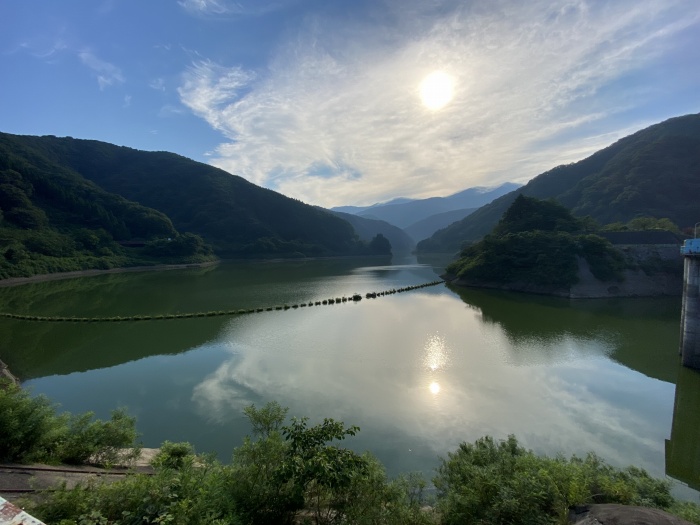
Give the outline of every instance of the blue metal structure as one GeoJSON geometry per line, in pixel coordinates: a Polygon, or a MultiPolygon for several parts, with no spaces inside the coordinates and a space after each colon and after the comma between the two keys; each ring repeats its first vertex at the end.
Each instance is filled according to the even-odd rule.
{"type": "Polygon", "coordinates": [[[681,248],[681,254],[685,256],[700,256],[700,238],[696,238],[692,239],[687,239],[684,243],[681,248]]]}

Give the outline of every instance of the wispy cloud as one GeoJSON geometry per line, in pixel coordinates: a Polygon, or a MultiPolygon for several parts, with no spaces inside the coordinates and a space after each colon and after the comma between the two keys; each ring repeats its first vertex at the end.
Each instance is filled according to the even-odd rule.
{"type": "Polygon", "coordinates": [[[200,61],[192,66],[185,72],[183,85],[178,90],[183,103],[187,106],[196,114],[204,119],[215,128],[228,133],[232,131],[229,115],[236,107],[236,102],[243,90],[253,79],[254,75],[239,68],[225,68],[210,61],[200,61]]]}
{"type": "Polygon", "coordinates": [[[149,83],[149,87],[155,90],[160,91],[165,91],[165,82],[163,78],[156,78],[149,83]]]}
{"type": "Polygon", "coordinates": [[[19,52],[25,52],[36,58],[50,60],[54,58],[63,51],[68,49],[68,45],[61,37],[53,41],[48,43],[44,41],[38,42],[23,41],[4,53],[10,55],[19,52]]]}
{"type": "Polygon", "coordinates": [[[221,14],[226,13],[227,9],[226,2],[223,0],[180,0],[178,3],[187,10],[191,12],[221,14]]]}
{"type": "Polygon", "coordinates": [[[80,51],[78,55],[83,64],[90,68],[96,76],[100,89],[116,84],[124,83],[125,80],[121,71],[118,67],[97,57],[91,51],[80,51]]]}
{"type": "Polygon", "coordinates": [[[175,115],[180,115],[186,113],[186,109],[182,107],[178,107],[170,104],[166,104],[159,109],[158,116],[164,118],[171,117],[175,115]]]}
{"type": "Polygon", "coordinates": [[[191,13],[203,15],[255,16],[260,16],[286,7],[291,4],[295,3],[299,0],[240,0],[236,1],[230,0],[180,0],[178,3],[185,9],[191,13]]]}
{"type": "Polygon", "coordinates": [[[254,182],[315,204],[330,205],[373,202],[397,195],[418,196],[445,194],[470,186],[495,184],[508,180],[525,180],[558,164],[577,160],[631,131],[652,123],[639,116],[621,125],[614,117],[648,103],[652,96],[669,96],[675,79],[661,78],[651,87],[643,71],[676,49],[678,36],[699,23],[700,6],[692,0],[627,0],[603,5],[582,0],[474,3],[405,1],[386,12],[373,27],[345,20],[309,19],[295,40],[286,43],[264,71],[251,72],[205,60],[196,61],[185,73],[179,92],[182,102],[230,140],[218,147],[213,163],[254,182]],[[418,87],[426,75],[439,68],[455,79],[455,98],[442,110],[430,111],[421,104],[418,87]]]}
{"type": "Polygon", "coordinates": [[[131,95],[125,95],[123,105],[124,109],[125,108],[129,107],[131,105],[132,97],[131,95]]]}

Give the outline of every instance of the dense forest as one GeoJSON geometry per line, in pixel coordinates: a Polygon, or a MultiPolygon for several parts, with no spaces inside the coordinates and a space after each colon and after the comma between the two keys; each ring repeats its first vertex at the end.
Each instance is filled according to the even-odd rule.
{"type": "Polygon", "coordinates": [[[5,135],[0,135],[0,255],[0,278],[95,268],[105,269],[117,266],[171,262],[201,262],[212,258],[211,248],[198,236],[190,233],[180,234],[165,214],[104,190],[71,170],[52,162],[44,156],[5,135]]]}
{"type": "Polygon", "coordinates": [[[557,167],[534,178],[526,185],[482,207],[464,219],[436,232],[433,236],[418,243],[417,250],[421,252],[458,252],[462,246],[477,241],[491,231],[506,210],[520,194],[541,199],[554,198],[578,217],[588,216],[599,224],[626,223],[640,217],[648,217],[654,219],[667,218],[682,229],[691,228],[700,218],[700,113],[667,120],[624,138],[580,162],[557,167]]]}
{"type": "Polygon", "coordinates": [[[255,185],[221,170],[171,153],[140,151],[101,142],[69,138],[23,136],[0,134],[0,278],[85,269],[169,262],[202,262],[216,257],[294,257],[368,254],[391,251],[381,242],[361,241],[350,224],[328,212],[255,185]]]}
{"type": "Polygon", "coordinates": [[[567,289],[578,281],[578,256],[585,258],[594,276],[601,281],[622,281],[622,271],[625,267],[625,257],[606,240],[590,230],[590,223],[576,218],[563,206],[553,201],[545,201],[518,195],[492,232],[476,243],[463,249],[459,259],[448,266],[445,271],[452,277],[465,284],[492,285],[517,285],[525,283],[551,292],[567,289]]]}

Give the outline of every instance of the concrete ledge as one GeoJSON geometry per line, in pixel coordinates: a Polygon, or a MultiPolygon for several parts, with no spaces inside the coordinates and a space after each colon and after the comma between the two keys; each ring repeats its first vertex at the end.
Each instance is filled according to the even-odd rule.
{"type": "Polygon", "coordinates": [[[617,504],[593,504],[576,507],[570,510],[569,519],[570,523],[581,525],[691,525],[691,523],[678,517],[661,510],[652,508],[617,504]]]}

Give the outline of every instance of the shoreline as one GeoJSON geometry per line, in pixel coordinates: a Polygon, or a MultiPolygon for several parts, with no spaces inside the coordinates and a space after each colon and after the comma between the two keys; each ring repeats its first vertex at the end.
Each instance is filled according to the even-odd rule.
{"type": "Polygon", "coordinates": [[[11,372],[7,364],[0,360],[0,379],[4,378],[8,380],[18,386],[21,384],[20,379],[11,372]]]}
{"type": "Polygon", "coordinates": [[[681,297],[683,293],[683,263],[681,258],[677,256],[677,245],[625,245],[620,247],[629,265],[622,271],[623,277],[621,281],[600,281],[592,274],[589,263],[583,257],[577,256],[578,270],[578,281],[564,288],[557,288],[545,285],[538,285],[527,282],[514,282],[504,283],[467,281],[456,276],[446,274],[441,277],[450,285],[472,288],[493,289],[511,292],[562,297],[570,299],[634,298],[641,297],[681,297]],[[656,261],[663,263],[673,263],[673,268],[660,270],[649,273],[642,269],[645,263],[656,261]]]}
{"type": "Polygon", "coordinates": [[[625,270],[626,282],[607,282],[599,281],[591,276],[567,288],[553,288],[521,282],[509,283],[497,283],[466,281],[444,273],[442,277],[448,286],[479,289],[496,290],[512,293],[518,293],[565,298],[575,300],[631,298],[682,297],[682,285],[675,276],[659,275],[652,277],[640,275],[637,271],[625,270]]]}
{"type": "Polygon", "coordinates": [[[220,259],[198,263],[186,263],[168,264],[146,265],[105,269],[93,269],[35,275],[28,277],[13,277],[5,279],[0,279],[0,288],[19,286],[25,284],[75,278],[88,277],[107,274],[154,271],[162,271],[182,269],[210,267],[221,263],[230,262],[274,263],[308,261],[331,259],[378,258],[384,258],[384,255],[340,255],[342,256],[287,258],[276,258],[268,259],[262,258],[220,259]]]}
{"type": "Polygon", "coordinates": [[[218,265],[221,261],[218,260],[199,263],[191,263],[169,264],[147,265],[106,269],[94,269],[36,275],[28,277],[13,277],[0,280],[0,288],[18,286],[25,284],[50,281],[110,274],[134,272],[157,271],[162,271],[193,268],[200,268],[218,265]]]}

